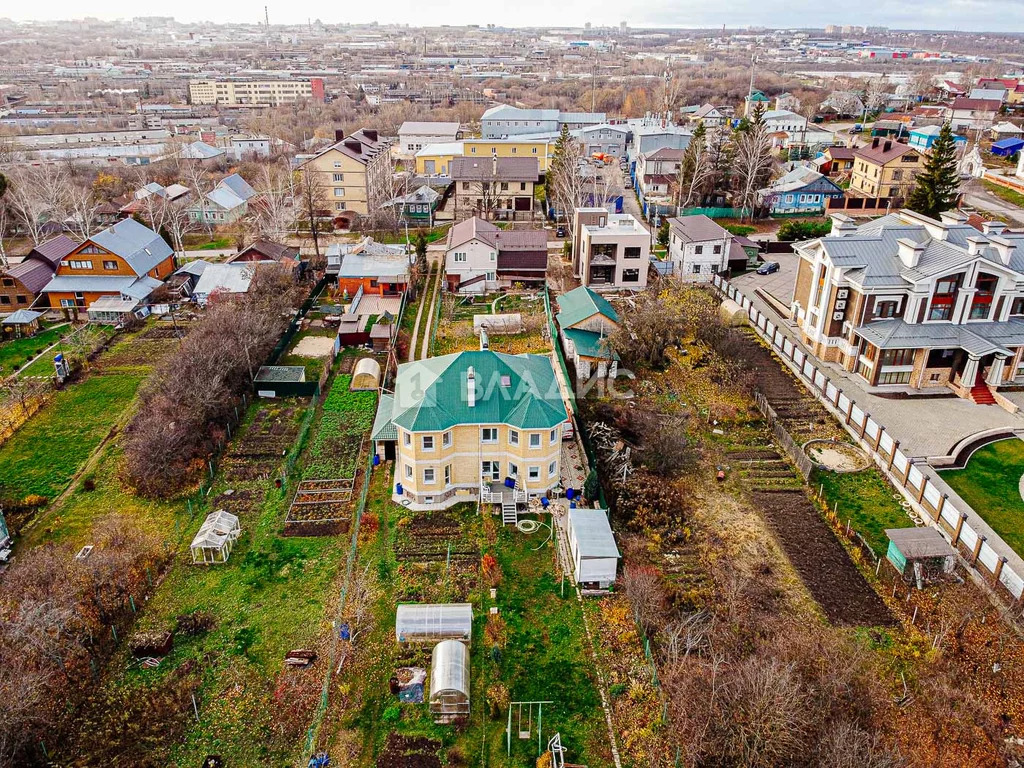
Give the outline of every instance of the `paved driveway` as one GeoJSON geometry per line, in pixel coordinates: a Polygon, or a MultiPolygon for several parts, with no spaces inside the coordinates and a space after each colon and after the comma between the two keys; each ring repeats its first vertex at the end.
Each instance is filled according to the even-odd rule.
{"type": "MultiPolygon", "coordinates": [[[[912,458],[926,458],[946,456],[957,443],[974,434],[995,429],[1024,430],[1024,411],[1013,415],[996,405],[980,405],[951,395],[947,397],[930,397],[912,396],[900,398],[884,397],[870,391],[863,379],[835,364],[818,362],[820,366],[842,390],[900,441],[902,449],[912,458]]],[[[773,290],[768,284],[758,282],[766,277],[748,273],[734,279],[733,283],[749,297],[757,308],[773,320],[789,338],[802,347],[797,330],[788,319],[780,317],[776,309],[753,292],[758,287],[767,290],[775,298],[789,306],[793,288],[786,289],[783,284],[773,290]]],[[[1024,393],[1006,393],[1010,399],[1024,407],[1024,393]]],[[[786,271],[784,266],[780,272],[767,277],[776,277],[786,271]]]]}
{"type": "Polygon", "coordinates": [[[769,294],[784,306],[789,307],[792,301],[795,287],[796,274],[799,258],[795,253],[763,254],[764,261],[774,261],[780,264],[779,271],[769,275],[759,275],[752,271],[745,273],[734,278],[732,282],[745,293],[753,297],[754,290],[759,289],[769,294]]]}

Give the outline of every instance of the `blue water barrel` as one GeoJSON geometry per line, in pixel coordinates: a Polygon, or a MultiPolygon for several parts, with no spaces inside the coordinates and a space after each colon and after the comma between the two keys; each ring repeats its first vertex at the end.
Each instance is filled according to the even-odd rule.
{"type": "Polygon", "coordinates": [[[566,495],[565,493],[567,499],[572,500],[576,495],[576,491],[572,488],[567,488],[566,493],[566,495]]]}
{"type": "Polygon", "coordinates": [[[550,504],[549,500],[546,496],[541,498],[541,502],[542,508],[546,509],[549,505],[550,504]]]}
{"type": "Polygon", "coordinates": [[[571,501],[570,504],[570,508],[572,509],[576,509],[577,507],[577,505],[575,501],[571,501]]]}
{"type": "Polygon", "coordinates": [[[400,495],[399,496],[403,495],[403,487],[401,483],[397,483],[396,486],[396,495],[400,495]]]}
{"type": "Polygon", "coordinates": [[[515,488],[515,479],[512,477],[506,477],[504,481],[504,485],[509,488],[515,488]]]}
{"type": "Polygon", "coordinates": [[[372,463],[375,467],[380,465],[380,458],[379,454],[374,454],[373,457],[372,463]]]}

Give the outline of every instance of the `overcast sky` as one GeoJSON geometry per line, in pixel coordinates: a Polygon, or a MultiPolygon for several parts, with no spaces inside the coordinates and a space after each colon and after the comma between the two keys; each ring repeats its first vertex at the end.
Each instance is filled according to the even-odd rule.
{"type": "MultiPolygon", "coordinates": [[[[846,3],[839,7],[821,0],[734,0],[728,3],[710,3],[705,0],[626,0],[519,0],[515,2],[480,2],[476,0],[387,0],[375,3],[343,3],[336,0],[306,0],[300,3],[269,3],[271,24],[299,23],[318,18],[327,23],[397,22],[418,25],[489,23],[520,26],[579,25],[588,20],[595,25],[615,25],[624,20],[634,26],[719,27],[724,24],[733,28],[747,25],[821,27],[829,23],[886,26],[894,28],[1024,32],[1024,0],[904,0],[894,3],[846,3]]],[[[262,21],[263,4],[237,0],[182,0],[164,5],[141,5],[133,0],[98,0],[85,4],[77,0],[42,0],[16,3],[12,1],[0,12],[21,19],[70,19],[87,15],[105,18],[129,18],[139,15],[173,15],[181,21],[262,21]]]]}

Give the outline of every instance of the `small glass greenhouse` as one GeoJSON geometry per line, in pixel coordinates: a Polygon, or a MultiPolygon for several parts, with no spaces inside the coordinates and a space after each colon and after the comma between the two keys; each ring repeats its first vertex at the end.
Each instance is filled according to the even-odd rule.
{"type": "Polygon", "coordinates": [[[240,535],[240,527],[238,517],[222,509],[209,514],[191,544],[191,551],[193,564],[222,564],[227,562],[234,543],[240,535]]]}
{"type": "Polygon", "coordinates": [[[434,643],[444,640],[458,640],[468,643],[471,639],[473,615],[471,603],[454,603],[450,604],[398,604],[396,615],[396,640],[400,643],[434,643]]]}
{"type": "Polygon", "coordinates": [[[434,647],[431,658],[429,709],[436,723],[450,723],[461,717],[468,716],[470,712],[470,697],[469,652],[467,647],[461,642],[454,640],[444,640],[434,647]]]}
{"type": "Polygon", "coordinates": [[[370,357],[365,357],[358,361],[351,380],[350,389],[354,391],[367,390],[376,390],[379,386],[381,375],[381,367],[378,361],[370,357]]]}

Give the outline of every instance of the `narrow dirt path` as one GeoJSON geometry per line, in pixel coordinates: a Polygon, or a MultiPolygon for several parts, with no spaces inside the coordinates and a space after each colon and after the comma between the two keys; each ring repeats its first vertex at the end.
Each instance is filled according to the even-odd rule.
{"type": "Polygon", "coordinates": [[[421,351],[419,359],[426,359],[428,356],[431,331],[435,315],[434,308],[435,303],[438,299],[442,280],[440,267],[435,278],[432,292],[427,310],[428,314],[422,340],[421,351]]]}
{"type": "MultiPolygon", "coordinates": [[[[408,357],[408,362],[413,362],[416,358],[416,352],[418,335],[425,302],[421,300],[419,305],[410,343],[408,357]]],[[[431,289],[431,282],[434,278],[434,270],[432,269],[427,278],[424,288],[424,299],[428,295],[431,289]]]]}

